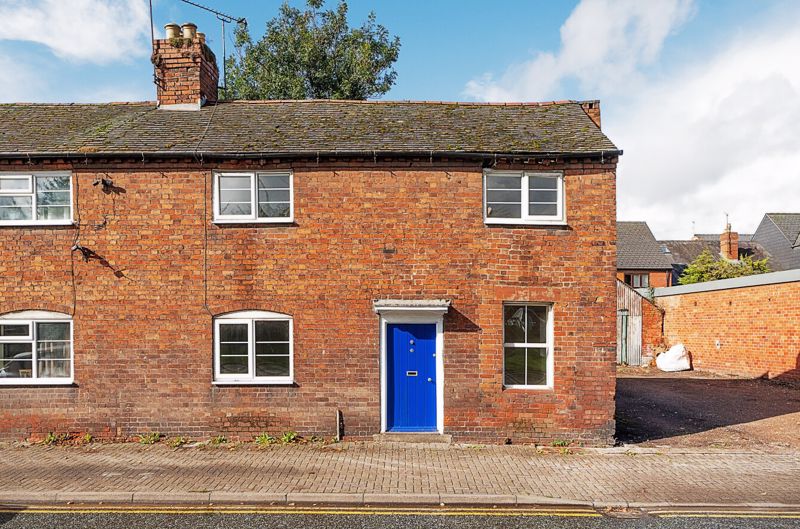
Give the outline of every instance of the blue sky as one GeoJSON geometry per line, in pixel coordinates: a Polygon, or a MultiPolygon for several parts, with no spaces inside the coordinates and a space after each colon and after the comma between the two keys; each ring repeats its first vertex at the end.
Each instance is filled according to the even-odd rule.
{"type": "MultiPolygon", "coordinates": [[[[603,128],[625,152],[619,168],[619,219],[647,221],[659,237],[689,237],[693,220],[698,231],[720,231],[726,211],[738,231],[752,231],[765,211],[800,211],[800,50],[799,5],[790,1],[619,0],[544,1],[500,0],[349,1],[352,23],[359,23],[374,9],[379,21],[402,40],[397,83],[384,99],[471,100],[519,100],[602,99],[603,128]]],[[[0,102],[26,101],[43,102],[153,100],[155,93],[149,59],[149,19],[145,0],[0,0],[0,66],[7,75],[0,102]]],[[[154,0],[154,20],[158,37],[165,23],[195,21],[221,57],[220,22],[213,16],[175,0],[154,0]]],[[[266,21],[277,13],[279,1],[203,0],[206,4],[238,17],[246,17],[253,34],[261,35],[266,21]]]]}

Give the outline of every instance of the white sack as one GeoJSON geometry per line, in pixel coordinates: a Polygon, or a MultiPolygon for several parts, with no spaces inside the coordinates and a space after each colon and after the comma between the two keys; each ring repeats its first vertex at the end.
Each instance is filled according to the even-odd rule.
{"type": "Polygon", "coordinates": [[[659,369],[666,372],[672,372],[689,370],[691,367],[689,355],[682,343],[680,343],[673,346],[668,350],[658,355],[656,359],[656,364],[659,369]]]}

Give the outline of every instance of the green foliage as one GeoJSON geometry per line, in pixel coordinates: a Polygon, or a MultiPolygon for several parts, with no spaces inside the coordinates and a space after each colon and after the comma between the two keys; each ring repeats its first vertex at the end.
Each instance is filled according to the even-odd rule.
{"type": "Polygon", "coordinates": [[[88,444],[92,443],[94,439],[92,435],[90,433],[86,433],[82,436],[81,440],[84,444],[88,444]]]}
{"type": "Polygon", "coordinates": [[[284,433],[281,438],[281,442],[284,444],[290,444],[299,441],[299,437],[297,433],[293,431],[289,431],[284,433]]]}
{"type": "Polygon", "coordinates": [[[716,260],[707,248],[684,270],[678,282],[683,285],[715,280],[746,276],[770,272],[767,258],[760,260],[753,260],[750,256],[745,256],[737,262],[722,259],[716,260]]]}
{"type": "Polygon", "coordinates": [[[255,43],[246,26],[241,24],[235,31],[235,53],[225,59],[227,68],[227,89],[223,94],[223,99],[344,99],[361,100],[385,94],[395,82],[396,74],[393,66],[399,55],[400,42],[397,36],[392,37],[384,26],[377,24],[374,12],[370,13],[367,19],[360,27],[350,28],[347,22],[348,6],[344,0],[340,0],[336,10],[320,11],[325,0],[307,0],[307,9],[303,11],[283,3],[278,16],[267,22],[265,36],[255,43]]]}
{"type": "Polygon", "coordinates": [[[266,446],[275,444],[277,442],[276,438],[266,433],[262,433],[255,437],[255,443],[259,446],[266,446]]]}
{"type": "Polygon", "coordinates": [[[50,431],[45,437],[43,441],[44,444],[49,446],[54,445],[58,445],[62,444],[66,442],[70,439],[70,434],[56,434],[50,431]]]}
{"type": "Polygon", "coordinates": [[[211,445],[216,446],[227,443],[227,439],[224,435],[219,435],[212,438],[211,437],[210,443],[211,445]]]}
{"type": "Polygon", "coordinates": [[[557,439],[553,441],[552,442],[552,446],[555,447],[568,447],[572,442],[571,440],[557,439]]]}
{"type": "Polygon", "coordinates": [[[139,435],[139,443],[145,445],[151,445],[157,443],[161,438],[161,434],[158,432],[152,432],[148,433],[139,435]]]}
{"type": "Polygon", "coordinates": [[[178,436],[172,438],[167,441],[168,446],[172,448],[178,448],[188,443],[189,441],[188,439],[182,436],[178,436]]]}

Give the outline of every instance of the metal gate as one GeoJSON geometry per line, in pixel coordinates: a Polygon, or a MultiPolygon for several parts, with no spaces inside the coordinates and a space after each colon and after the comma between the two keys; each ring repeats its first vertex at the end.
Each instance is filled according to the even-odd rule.
{"type": "Polygon", "coordinates": [[[637,366],[641,365],[642,347],[642,296],[632,288],[621,281],[617,281],[617,363],[637,366]]]}

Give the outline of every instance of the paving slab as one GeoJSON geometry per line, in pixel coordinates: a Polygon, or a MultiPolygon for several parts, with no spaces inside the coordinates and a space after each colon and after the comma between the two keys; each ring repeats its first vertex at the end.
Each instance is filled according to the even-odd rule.
{"type": "Polygon", "coordinates": [[[695,505],[699,506],[800,505],[800,453],[790,449],[770,452],[754,451],[662,450],[632,454],[621,451],[580,451],[571,454],[543,453],[531,446],[421,446],[409,447],[368,442],[339,444],[331,448],[314,445],[276,446],[261,450],[249,445],[174,449],[159,445],[144,447],[137,444],[101,444],[85,447],[1,446],[6,462],[0,475],[0,503],[29,504],[52,502],[132,502],[138,504],[199,504],[214,503],[265,504],[385,504],[575,505],[607,507],[695,505]]]}

